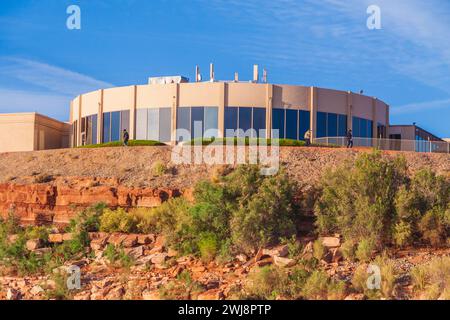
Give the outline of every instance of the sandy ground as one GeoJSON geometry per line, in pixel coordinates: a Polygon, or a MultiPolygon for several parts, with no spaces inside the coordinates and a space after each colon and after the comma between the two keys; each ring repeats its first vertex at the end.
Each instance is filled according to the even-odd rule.
{"type": "MultiPolygon", "coordinates": [[[[217,169],[218,165],[196,164],[175,164],[171,159],[171,146],[162,147],[127,147],[88,149],[65,149],[33,152],[5,153],[0,153],[0,182],[33,183],[38,176],[66,177],[79,176],[84,177],[119,178],[121,183],[128,186],[145,187],[174,187],[179,188],[192,187],[195,181],[211,177],[217,169]],[[156,161],[164,163],[168,169],[166,174],[159,176],[155,175],[153,167],[156,161]]],[[[281,147],[280,152],[280,165],[285,168],[290,176],[301,183],[314,184],[327,168],[332,168],[346,161],[353,161],[359,152],[364,152],[368,150],[350,150],[338,148],[281,147]]],[[[400,154],[405,156],[411,173],[423,167],[429,167],[441,174],[450,175],[450,154],[431,154],[403,152],[399,153],[389,152],[384,155],[388,157],[394,157],[400,154]]]]}

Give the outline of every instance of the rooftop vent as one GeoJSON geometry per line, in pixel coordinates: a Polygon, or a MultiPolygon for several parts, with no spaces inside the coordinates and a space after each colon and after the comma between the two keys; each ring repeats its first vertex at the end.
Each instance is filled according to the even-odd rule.
{"type": "Polygon", "coordinates": [[[182,76],[165,76],[161,77],[150,77],[149,80],[149,84],[161,84],[180,83],[185,83],[189,82],[189,78],[182,76]]]}

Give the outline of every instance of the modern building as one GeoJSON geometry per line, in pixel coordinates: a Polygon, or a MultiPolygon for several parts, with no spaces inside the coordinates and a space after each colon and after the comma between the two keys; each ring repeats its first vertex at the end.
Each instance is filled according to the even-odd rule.
{"type": "Polygon", "coordinates": [[[34,151],[39,150],[65,148],[70,146],[70,141],[71,125],[36,113],[19,113],[15,114],[0,114],[0,152],[34,151]]]}
{"type": "Polygon", "coordinates": [[[379,99],[355,93],[315,87],[262,83],[258,82],[258,72],[256,68],[253,81],[248,82],[232,81],[216,81],[212,70],[210,82],[190,82],[184,77],[150,78],[149,84],[105,89],[83,94],[72,100],[70,108],[70,121],[72,125],[71,146],[121,140],[122,129],[128,129],[131,139],[146,140],[156,140],[167,143],[174,143],[192,138],[205,137],[225,137],[231,134],[226,130],[241,130],[256,129],[251,135],[266,138],[274,136],[274,129],[279,129],[279,138],[303,139],[305,132],[311,128],[313,138],[344,136],[351,128],[355,137],[387,137],[389,122],[389,106],[379,99]],[[187,129],[191,136],[177,137],[175,129],[187,129]],[[195,122],[201,122],[200,130],[194,130],[195,122]]]}
{"type": "Polygon", "coordinates": [[[339,141],[342,145],[348,130],[352,130],[356,146],[376,146],[385,149],[426,152],[446,152],[450,145],[437,137],[416,126],[389,125],[389,106],[377,98],[351,92],[323,88],[294,85],[272,84],[268,83],[265,69],[260,82],[258,66],[254,66],[253,81],[239,81],[238,73],[232,81],[216,81],[214,74],[214,68],[211,64],[209,81],[202,81],[197,66],[194,83],[184,76],[158,77],[150,78],[148,84],[104,89],[81,94],[70,102],[70,119],[68,124],[33,113],[0,115],[0,152],[11,151],[27,151],[87,145],[121,140],[123,130],[127,129],[131,140],[155,140],[171,144],[202,137],[213,137],[245,136],[267,138],[303,139],[306,131],[311,130],[312,138],[319,142],[339,141]],[[11,133],[17,138],[10,140],[11,133]]]}

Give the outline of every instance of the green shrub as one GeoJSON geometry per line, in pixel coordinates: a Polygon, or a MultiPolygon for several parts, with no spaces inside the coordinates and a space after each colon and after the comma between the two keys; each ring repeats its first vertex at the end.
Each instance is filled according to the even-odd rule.
{"type": "Polygon", "coordinates": [[[420,220],[418,227],[422,235],[422,239],[433,246],[438,246],[446,242],[446,239],[448,235],[447,230],[446,232],[447,227],[445,224],[444,212],[439,208],[434,208],[426,213],[420,220]]]}
{"type": "Polygon", "coordinates": [[[411,271],[411,276],[416,293],[421,294],[424,298],[434,300],[439,299],[450,300],[450,257],[446,256],[442,257],[437,257],[424,265],[415,267],[411,271]]]}
{"type": "Polygon", "coordinates": [[[136,215],[132,215],[128,213],[122,208],[119,208],[115,210],[105,209],[100,219],[100,231],[107,232],[138,233],[138,225],[140,221],[136,215]]]}
{"type": "Polygon", "coordinates": [[[421,239],[424,242],[437,246],[446,242],[450,229],[450,220],[445,216],[450,207],[450,180],[442,176],[439,176],[429,169],[424,169],[417,172],[412,178],[398,193],[396,198],[397,220],[399,221],[396,226],[403,226],[402,231],[408,236],[406,241],[409,245],[412,241],[421,239]],[[409,228],[409,233],[403,228],[409,228]]]}
{"type": "Polygon", "coordinates": [[[28,239],[39,239],[46,243],[48,242],[49,235],[49,231],[47,227],[43,226],[33,226],[35,227],[30,227],[25,230],[25,237],[28,239]]]}
{"type": "Polygon", "coordinates": [[[412,229],[411,224],[405,221],[400,221],[394,225],[394,229],[393,236],[394,241],[397,246],[402,247],[406,245],[411,244],[412,240],[412,229]]]}
{"type": "Polygon", "coordinates": [[[396,216],[395,205],[395,195],[400,186],[406,181],[406,163],[403,157],[392,160],[383,158],[380,152],[375,151],[372,153],[363,153],[358,156],[354,164],[346,163],[334,171],[328,171],[324,176],[321,183],[322,194],[316,203],[315,212],[317,219],[316,223],[319,232],[325,234],[338,233],[343,234],[345,239],[351,239],[358,241],[367,237],[372,237],[378,242],[390,242],[392,229],[391,225],[396,216]]]}
{"type": "Polygon", "coordinates": [[[365,238],[367,239],[362,239],[359,243],[355,254],[357,259],[362,262],[366,262],[370,261],[376,248],[375,240],[371,238],[365,238]]]}
{"type": "Polygon", "coordinates": [[[356,257],[356,246],[355,242],[351,240],[346,240],[342,245],[340,249],[344,258],[345,259],[349,261],[354,261],[356,257]]]}
{"type": "Polygon", "coordinates": [[[158,177],[163,175],[167,173],[168,169],[166,164],[164,162],[157,160],[159,161],[155,161],[152,165],[152,172],[154,176],[158,177]]]}
{"type": "Polygon", "coordinates": [[[302,293],[305,298],[309,300],[322,300],[327,299],[328,293],[328,287],[329,279],[326,273],[322,271],[316,270],[311,275],[307,280],[302,290],[302,293]]]}
{"type": "Polygon", "coordinates": [[[104,255],[112,266],[125,268],[128,269],[134,264],[134,262],[133,258],[126,254],[123,248],[121,247],[116,247],[116,246],[112,244],[108,244],[104,251],[104,255]]]}
{"type": "Polygon", "coordinates": [[[296,209],[293,205],[293,201],[295,194],[295,187],[289,180],[285,174],[282,172],[275,176],[267,177],[261,181],[259,185],[252,186],[257,191],[256,193],[244,194],[250,186],[244,186],[243,193],[239,199],[240,208],[233,212],[231,223],[231,232],[234,243],[243,251],[248,252],[269,244],[277,243],[282,237],[291,237],[296,234],[295,222],[298,217],[296,209]]]}
{"type": "Polygon", "coordinates": [[[291,238],[283,237],[280,240],[281,243],[287,245],[288,247],[288,257],[292,259],[298,257],[302,252],[302,246],[300,242],[298,241],[296,235],[292,235],[291,238]]]}
{"type": "Polygon", "coordinates": [[[201,235],[198,243],[198,246],[202,260],[206,262],[208,262],[214,259],[217,254],[218,250],[218,242],[217,238],[215,234],[208,233],[204,233],[206,234],[201,235]]]}
{"type": "MultiPolygon", "coordinates": [[[[148,140],[129,140],[128,145],[129,147],[140,146],[165,146],[165,144],[158,141],[148,140]]],[[[113,141],[115,142],[110,142],[106,143],[91,145],[79,146],[76,148],[95,148],[116,147],[122,147],[124,142],[120,141],[113,141]]]]}
{"type": "Polygon", "coordinates": [[[325,255],[327,250],[320,239],[318,239],[314,241],[313,246],[313,255],[316,259],[320,261],[325,255]]]}
{"type": "Polygon", "coordinates": [[[327,299],[330,300],[343,300],[345,299],[347,290],[346,289],[346,285],[344,281],[334,280],[333,280],[329,282],[327,289],[327,299]]]}
{"type": "Polygon", "coordinates": [[[267,300],[273,300],[279,296],[286,288],[287,282],[287,277],[283,273],[283,271],[275,267],[271,266],[266,266],[261,268],[253,270],[249,275],[246,282],[245,289],[248,299],[267,300]]]}

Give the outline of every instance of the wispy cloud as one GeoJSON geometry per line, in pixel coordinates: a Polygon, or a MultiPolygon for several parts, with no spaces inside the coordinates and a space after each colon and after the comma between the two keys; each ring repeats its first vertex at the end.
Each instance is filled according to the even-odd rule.
{"type": "Polygon", "coordinates": [[[21,112],[32,112],[36,111],[63,120],[67,120],[70,100],[80,94],[103,88],[112,87],[113,85],[73,71],[44,63],[26,59],[11,57],[0,57],[0,112],[4,113],[21,112]]]}
{"type": "Polygon", "coordinates": [[[441,100],[438,100],[426,102],[407,104],[408,105],[399,106],[391,108],[391,114],[396,115],[410,113],[418,112],[426,110],[445,109],[446,109],[450,110],[450,99],[445,99],[441,100]]]}
{"type": "Polygon", "coordinates": [[[111,87],[113,84],[97,80],[93,78],[82,74],[44,63],[18,58],[4,58],[0,60],[3,65],[0,69],[0,75],[2,76],[20,80],[26,83],[41,87],[56,93],[71,95],[75,96],[82,93],[102,88],[111,87]]]}

